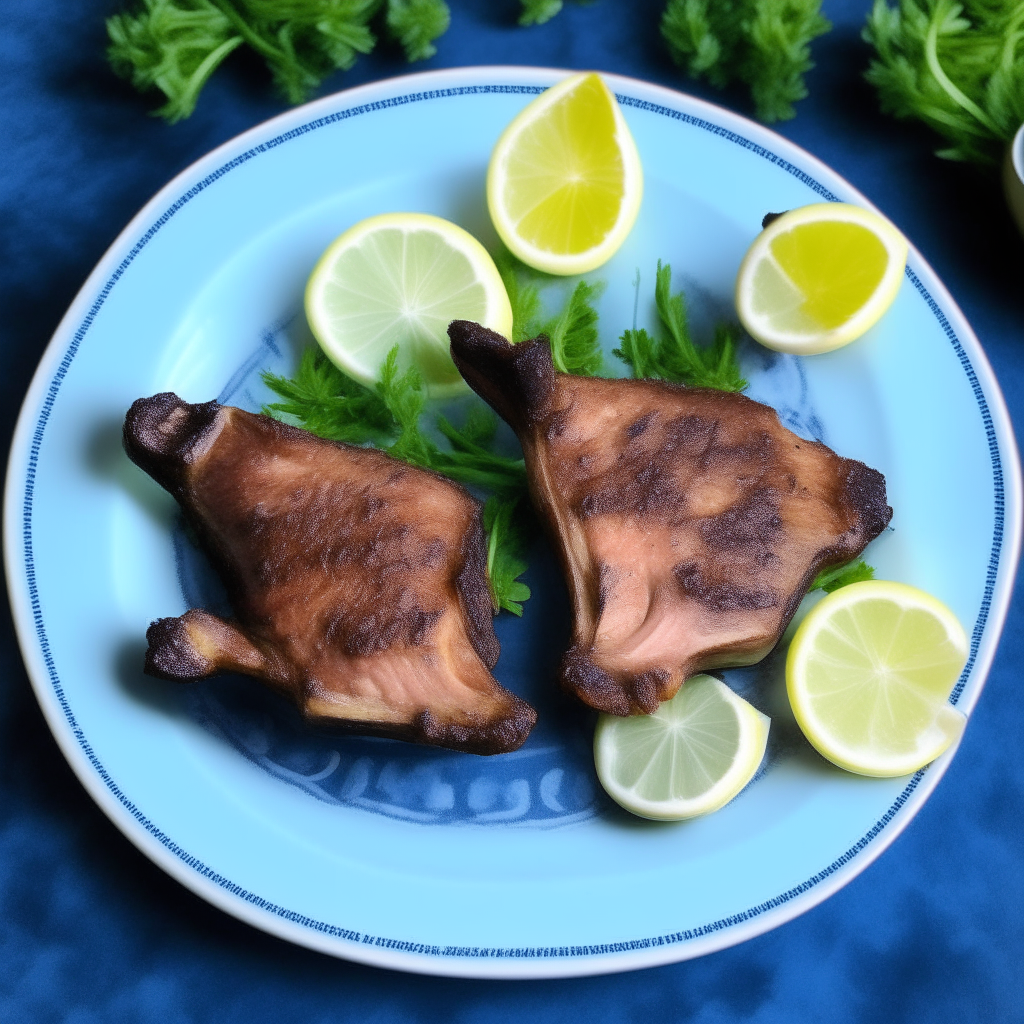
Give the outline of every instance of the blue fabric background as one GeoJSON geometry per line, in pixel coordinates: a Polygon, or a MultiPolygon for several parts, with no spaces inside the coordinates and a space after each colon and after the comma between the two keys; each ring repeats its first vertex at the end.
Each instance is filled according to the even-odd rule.
{"type": "MultiPolygon", "coordinates": [[[[955,762],[924,809],[881,859],[825,904],[767,935],[696,961],[631,974],[561,981],[500,983],[434,979],[364,968],[290,946],[218,912],[165,876],[124,838],[86,796],[49,734],[27,681],[5,604],[0,628],[0,1020],[14,1022],[347,1022],[646,1021],[929,1024],[1024,1021],[1024,699],[1018,672],[1024,652],[1024,609],[1017,598],[990,679],[955,762]]],[[[112,76],[104,62],[104,17],[119,8],[119,0],[5,0],[0,10],[0,439],[5,453],[23,393],[50,334],[96,260],[135,211],[175,173],[221,142],[283,109],[257,60],[237,55],[212,79],[193,118],[172,128],[146,115],[152,104],[112,76]]],[[[861,74],[870,53],[859,37],[868,0],[824,0],[835,30],[815,43],[809,97],[780,131],[843,174],[896,222],[936,268],[980,336],[1018,422],[1024,409],[1024,244],[1011,228],[995,178],[932,157],[935,140],[925,129],[884,118],[861,74]]],[[[603,0],[584,6],[573,3],[544,27],[517,28],[515,0],[450,0],[454,20],[434,59],[410,69],[390,45],[326,83],[332,90],[428,67],[498,63],[594,68],[661,82],[748,112],[745,95],[693,86],[672,67],[657,33],[662,0],[603,0]]]]}

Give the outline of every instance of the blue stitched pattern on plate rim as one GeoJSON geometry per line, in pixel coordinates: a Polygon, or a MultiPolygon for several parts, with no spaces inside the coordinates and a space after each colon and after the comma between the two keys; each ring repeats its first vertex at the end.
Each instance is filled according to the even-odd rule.
{"type": "MultiPolygon", "coordinates": [[[[326,125],[390,107],[469,94],[496,93],[535,95],[544,87],[496,84],[455,87],[421,91],[364,104],[315,119],[253,147],[219,167],[179,197],[144,233],[111,275],[75,333],[47,391],[31,441],[23,507],[23,535],[26,575],[33,618],[41,651],[53,689],[74,737],[100,778],[128,813],[173,855],[203,877],[255,907],[316,932],[368,946],[437,957],[498,958],[563,958],[614,954],[689,941],[753,919],[796,898],[835,873],[865,849],[897,815],[928,770],[918,770],[885,813],[862,838],[824,869],[795,887],[742,912],[688,930],[630,941],[581,946],[541,947],[470,947],[436,946],[356,932],[288,910],[238,886],[185,851],[157,827],[126,797],[101,763],[76,720],[56,671],[41,612],[32,546],[32,519],[34,488],[40,448],[47,423],[63,381],[85,335],[116,283],[156,232],[185,204],[228,172],[262,153],[326,125]]],[[[983,599],[973,632],[968,661],[950,699],[955,705],[974,666],[991,604],[998,569],[1004,526],[1004,484],[998,442],[987,402],[970,360],[943,313],[914,272],[908,266],[906,276],[927,303],[953,347],[976,397],[986,433],[993,469],[995,508],[993,539],[983,599]]],[[[722,137],[777,165],[830,202],[839,198],[801,169],[762,146],[726,128],[690,114],[625,95],[618,95],[619,103],[683,122],[722,137]]]]}

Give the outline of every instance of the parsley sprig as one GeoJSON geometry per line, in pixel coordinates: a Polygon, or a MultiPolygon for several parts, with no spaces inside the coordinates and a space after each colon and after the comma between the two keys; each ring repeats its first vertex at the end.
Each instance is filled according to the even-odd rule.
{"type": "Polygon", "coordinates": [[[333,71],[350,68],[360,54],[371,53],[377,41],[370,22],[383,10],[387,33],[402,44],[409,62],[434,55],[434,41],[448,29],[450,14],[445,0],[137,0],[134,8],[108,18],[108,58],[115,72],[127,79],[140,91],[160,90],[167,100],[155,113],[172,123],[191,115],[205,82],[232,51],[245,44],[263,57],[280,92],[292,103],[303,102],[333,71]]]}
{"type": "Polygon", "coordinates": [[[811,584],[810,592],[822,588],[827,594],[853,583],[872,580],[875,578],[875,569],[859,558],[838,566],[829,567],[820,571],[811,584]]]}
{"type": "Polygon", "coordinates": [[[603,290],[603,283],[578,280],[558,314],[546,321],[542,317],[541,287],[558,279],[528,267],[505,250],[498,255],[496,263],[508,294],[513,313],[512,342],[517,343],[543,334],[549,340],[554,368],[561,372],[589,376],[600,375],[604,364],[598,329],[598,314],[594,304],[603,290]]]}
{"type": "Polygon", "coordinates": [[[493,605],[496,610],[505,609],[518,616],[522,615],[523,603],[531,597],[531,590],[518,578],[528,569],[523,554],[536,532],[536,522],[525,503],[525,492],[514,498],[493,496],[486,501],[483,514],[484,527],[487,537],[487,570],[493,605]]]}
{"type": "Polygon", "coordinates": [[[519,25],[526,26],[544,24],[560,12],[563,6],[563,0],[521,0],[521,11],[518,21],[519,25]]]}
{"type": "Polygon", "coordinates": [[[665,333],[652,336],[645,328],[626,329],[620,339],[620,347],[612,352],[629,366],[634,378],[652,378],[726,391],[744,391],[748,385],[741,373],[732,329],[726,324],[717,325],[712,343],[705,347],[697,346],[691,337],[684,294],[671,292],[671,266],[658,261],[656,276],[655,303],[665,333]]]}
{"type": "Polygon", "coordinates": [[[810,41],[831,29],[831,23],[820,14],[821,0],[669,0],[661,20],[661,31],[673,59],[692,79],[704,78],[717,89],[736,81],[749,87],[758,119],[769,123],[794,117],[794,103],[807,95],[803,75],[814,66],[810,58],[810,41]]]}
{"type": "Polygon", "coordinates": [[[903,0],[893,9],[883,0],[876,0],[863,33],[865,40],[874,46],[877,54],[865,76],[877,88],[882,110],[899,118],[914,118],[925,122],[950,143],[936,152],[940,157],[993,164],[1001,157],[1003,148],[1024,119],[1024,3],[1017,0],[903,0]]]}

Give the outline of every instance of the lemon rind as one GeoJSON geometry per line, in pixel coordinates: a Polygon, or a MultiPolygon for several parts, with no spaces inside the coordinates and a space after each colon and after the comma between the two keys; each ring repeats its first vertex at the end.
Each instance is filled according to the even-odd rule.
{"type": "Polygon", "coordinates": [[[487,202],[492,222],[501,240],[516,257],[529,266],[546,273],[563,276],[587,273],[608,261],[621,246],[632,229],[638,216],[643,194],[643,171],[636,145],[615,96],[601,78],[601,83],[610,96],[615,126],[615,140],[623,159],[623,201],[615,224],[600,244],[582,253],[572,254],[558,254],[537,248],[517,235],[500,201],[504,184],[506,161],[514,139],[525,125],[544,115],[549,108],[594,72],[586,72],[570,75],[537,97],[511,121],[497,141],[489,162],[486,185],[487,202]]]}
{"type": "Polygon", "coordinates": [[[721,809],[738,795],[756,774],[764,757],[771,720],[713,676],[709,677],[736,713],[739,729],[737,755],[727,771],[713,786],[698,797],[687,799],[652,801],[637,796],[630,790],[618,785],[607,771],[616,747],[614,735],[617,726],[629,720],[605,714],[600,715],[594,739],[595,765],[599,779],[609,796],[631,813],[653,820],[683,820],[703,816],[721,809]]]}
{"type": "MultiPolygon", "coordinates": [[[[310,329],[324,353],[346,375],[370,387],[378,382],[379,365],[371,368],[364,362],[352,358],[347,349],[336,344],[321,312],[320,290],[329,278],[329,269],[340,252],[357,245],[372,232],[384,228],[397,228],[405,230],[433,230],[444,237],[445,241],[466,256],[484,287],[487,305],[483,325],[510,339],[512,332],[512,310],[504,284],[491,256],[476,238],[457,224],[431,214],[417,213],[386,213],[365,218],[353,225],[335,239],[322,254],[308,278],[304,294],[304,306],[310,329]]],[[[424,390],[429,397],[440,399],[459,397],[469,392],[469,386],[460,378],[450,383],[424,382],[424,390]]]]}
{"type": "MultiPolygon", "coordinates": [[[[960,622],[949,608],[931,594],[903,583],[873,580],[848,585],[828,595],[810,610],[793,637],[786,661],[786,685],[791,707],[797,722],[806,739],[824,757],[839,767],[856,774],[874,777],[897,777],[911,774],[933,761],[959,740],[966,722],[964,714],[948,703],[936,704],[936,721],[931,728],[936,734],[934,740],[927,744],[920,741],[913,752],[899,756],[889,756],[852,747],[833,736],[815,715],[805,689],[797,684],[806,675],[801,671],[813,646],[813,637],[834,612],[867,598],[876,597],[892,601],[907,609],[927,609],[941,622],[965,664],[968,652],[968,640],[960,622]]],[[[950,681],[950,693],[955,684],[958,673],[950,681]]]]}
{"type": "Polygon", "coordinates": [[[910,247],[901,232],[880,214],[867,208],[844,203],[817,203],[791,210],[778,217],[756,238],[742,261],[735,284],[735,305],[741,322],[750,335],[767,348],[793,354],[818,354],[835,350],[859,338],[878,322],[894,301],[902,282],[910,247]],[[869,300],[849,320],[832,330],[810,333],[780,331],[772,327],[770,318],[756,314],[744,299],[751,294],[752,275],[762,259],[770,258],[769,247],[776,237],[800,224],[826,219],[822,214],[832,220],[858,224],[873,231],[882,242],[890,258],[881,281],[869,300]]]}

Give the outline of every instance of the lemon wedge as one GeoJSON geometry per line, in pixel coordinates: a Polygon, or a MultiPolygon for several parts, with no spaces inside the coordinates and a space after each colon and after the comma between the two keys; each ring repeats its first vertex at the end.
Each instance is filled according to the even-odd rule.
{"type": "Polygon", "coordinates": [[[812,745],[830,761],[850,771],[873,776],[901,776],[915,771],[939,756],[962,733],[966,717],[948,703],[949,695],[965,664],[968,650],[965,633],[954,614],[941,602],[921,590],[896,582],[870,581],[848,585],[827,596],[810,611],[795,634],[789,650],[786,668],[787,689],[796,720],[812,745]]]}
{"type": "Polygon", "coordinates": [[[473,320],[510,339],[513,311],[496,265],[481,244],[461,227],[437,217],[418,213],[394,213],[367,218],[348,229],[327,248],[312,272],[305,291],[305,308],[310,328],[327,356],[345,373],[364,384],[372,385],[388,352],[398,344],[400,367],[417,366],[429,395],[444,399],[469,390],[450,358],[447,327],[453,319],[473,320]]]}
{"type": "Polygon", "coordinates": [[[813,354],[833,350],[855,340],[878,321],[894,300],[902,281],[909,247],[901,233],[881,215],[855,205],[823,202],[793,210],[774,219],[756,239],[743,259],[736,282],[735,297],[738,316],[750,335],[771,349],[798,354],[813,354]]]}
{"type": "Polygon", "coordinates": [[[673,699],[662,703],[653,715],[625,717],[600,714],[594,742],[596,772],[604,788],[617,803],[638,816],[673,821],[707,814],[721,808],[738,794],[756,773],[765,752],[770,720],[712,676],[698,675],[685,682],[673,699]]]}
{"type": "Polygon", "coordinates": [[[526,264],[547,273],[565,275],[585,273],[605,263],[622,244],[637,218],[643,191],[642,170],[637,150],[617,101],[598,73],[571,75],[529,104],[509,125],[492,151],[487,178],[487,200],[494,227],[511,252],[526,264]]]}

